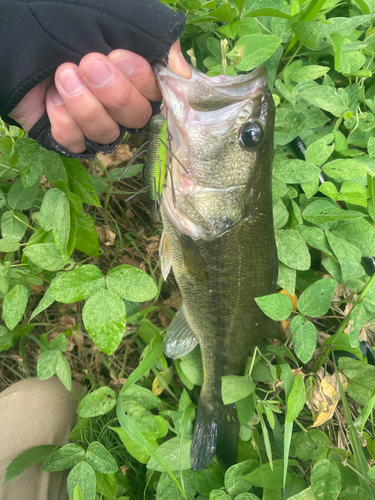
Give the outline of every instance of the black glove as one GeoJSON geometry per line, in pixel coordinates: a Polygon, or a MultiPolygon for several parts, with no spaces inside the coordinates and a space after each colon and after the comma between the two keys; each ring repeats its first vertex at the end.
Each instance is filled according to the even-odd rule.
{"type": "MultiPolygon", "coordinates": [[[[30,90],[56,70],[59,65],[65,62],[79,63],[83,56],[91,52],[99,52],[106,55],[115,49],[126,49],[141,55],[151,63],[158,60],[165,60],[173,43],[177,40],[184,28],[185,17],[182,12],[176,13],[154,0],[0,0],[0,32],[1,36],[0,55],[0,116],[6,123],[20,127],[8,114],[30,90]]],[[[83,154],[76,155],[56,142],[52,137],[50,124],[47,114],[29,131],[29,136],[35,139],[46,148],[56,151],[67,156],[92,160],[97,152],[111,153],[121,141],[126,131],[135,133],[139,130],[130,130],[120,125],[121,136],[113,143],[108,145],[101,145],[87,140],[87,149],[83,154]]],[[[157,103],[152,103],[154,113],[158,108],[157,103]]]]}

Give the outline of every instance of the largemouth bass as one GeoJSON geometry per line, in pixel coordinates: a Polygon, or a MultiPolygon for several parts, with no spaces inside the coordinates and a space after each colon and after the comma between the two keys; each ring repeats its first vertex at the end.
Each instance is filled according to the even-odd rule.
{"type": "Polygon", "coordinates": [[[173,156],[166,187],[163,192],[161,212],[164,229],[160,249],[163,275],[165,279],[172,265],[183,299],[183,304],[170,325],[165,338],[165,354],[172,358],[178,358],[188,353],[199,342],[203,359],[204,381],[200,395],[191,450],[191,468],[198,471],[207,467],[216,453],[220,462],[227,468],[236,462],[239,431],[240,427],[234,405],[224,405],[221,395],[222,376],[243,374],[250,349],[254,347],[264,338],[277,335],[278,326],[263,314],[255,302],[254,298],[275,292],[277,279],[277,254],[273,228],[271,178],[273,147],[274,103],[266,82],[266,68],[257,68],[247,75],[208,77],[192,67],[192,79],[186,80],[158,64],[155,71],[167,109],[168,126],[173,138],[172,144],[173,156]]]}

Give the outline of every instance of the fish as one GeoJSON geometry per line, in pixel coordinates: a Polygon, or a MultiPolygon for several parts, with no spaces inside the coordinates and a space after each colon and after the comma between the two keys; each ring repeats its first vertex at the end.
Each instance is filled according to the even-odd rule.
{"type": "Polygon", "coordinates": [[[161,214],[163,229],[160,245],[161,268],[165,280],[172,268],[183,299],[182,305],[171,322],[164,339],[164,352],[167,357],[177,359],[189,353],[199,343],[203,360],[204,382],[200,393],[190,455],[191,467],[195,472],[205,469],[216,455],[220,463],[226,468],[236,463],[240,425],[234,404],[224,405],[221,394],[222,377],[229,375],[243,375],[250,350],[265,338],[279,336],[279,326],[261,311],[253,299],[276,292],[278,262],[273,223],[271,186],[275,108],[272,95],[267,85],[267,69],[259,66],[247,75],[209,77],[192,66],[191,79],[184,79],[157,63],[154,70],[166,107],[173,154],[169,168],[173,175],[168,175],[161,202],[161,214]]]}

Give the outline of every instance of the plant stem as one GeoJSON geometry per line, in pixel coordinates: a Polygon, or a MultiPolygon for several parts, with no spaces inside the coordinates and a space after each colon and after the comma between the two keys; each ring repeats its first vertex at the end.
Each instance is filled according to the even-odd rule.
{"type": "Polygon", "coordinates": [[[365,296],[372,285],[375,281],[375,272],[368,282],[355,302],[351,310],[342,322],[334,335],[331,337],[329,345],[325,348],[323,353],[315,361],[311,371],[315,373],[319,370],[324,363],[330,352],[332,348],[338,340],[338,339],[348,324],[351,318],[351,313],[355,307],[357,305],[362,302],[365,296]]]}

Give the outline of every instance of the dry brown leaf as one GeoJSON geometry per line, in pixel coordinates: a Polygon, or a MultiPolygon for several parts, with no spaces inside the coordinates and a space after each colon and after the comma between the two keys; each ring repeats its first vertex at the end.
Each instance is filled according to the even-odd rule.
{"type": "Polygon", "coordinates": [[[171,321],[171,320],[170,316],[165,312],[166,311],[160,310],[158,314],[160,320],[164,328],[166,328],[170,325],[171,321]]]}
{"type": "Polygon", "coordinates": [[[162,302],[164,306],[178,309],[182,297],[180,291],[172,291],[170,297],[162,302]]]}
{"type": "MultiPolygon", "coordinates": [[[[325,423],[332,418],[340,397],[340,393],[337,379],[335,373],[324,377],[318,387],[314,387],[312,401],[309,402],[313,404],[315,411],[314,424],[310,427],[317,427],[325,423]]],[[[339,375],[341,383],[346,390],[347,385],[347,380],[344,375],[340,373],[339,375]]]]}
{"type": "Polygon", "coordinates": [[[96,226],[95,228],[99,239],[101,242],[105,242],[103,243],[108,246],[113,245],[116,235],[114,232],[109,229],[104,227],[100,227],[96,226]]]}
{"type": "Polygon", "coordinates": [[[279,293],[286,295],[291,301],[292,302],[293,310],[294,311],[298,310],[297,309],[297,303],[298,299],[296,294],[292,295],[288,292],[286,290],[282,289],[279,293]]]}
{"type": "MultiPolygon", "coordinates": [[[[173,367],[168,368],[170,369],[160,372],[159,373],[159,374],[165,382],[167,386],[172,381],[173,375],[173,367]]],[[[164,388],[159,381],[159,380],[156,376],[152,384],[152,392],[157,396],[159,396],[164,390],[164,388]]]]}
{"type": "Polygon", "coordinates": [[[122,264],[126,265],[130,265],[134,267],[139,267],[139,262],[138,262],[127,255],[125,255],[121,257],[121,260],[122,264]]]}
{"type": "Polygon", "coordinates": [[[67,315],[64,315],[60,318],[59,323],[67,328],[70,328],[76,325],[76,321],[75,317],[67,315]]]}
{"type": "Polygon", "coordinates": [[[117,168],[122,168],[118,165],[123,162],[127,162],[129,159],[133,157],[133,152],[131,152],[128,144],[120,144],[118,148],[115,151],[115,152],[107,155],[99,154],[97,156],[100,161],[106,166],[104,167],[109,167],[113,166],[117,168]]]}
{"type": "Polygon", "coordinates": [[[299,369],[294,369],[292,370],[293,376],[295,379],[297,375],[301,375],[303,379],[305,376],[306,375],[302,372],[302,368],[297,368],[299,369]]]}
{"type": "Polygon", "coordinates": [[[31,290],[32,290],[37,293],[41,293],[44,289],[44,286],[42,285],[30,285],[31,290]]]}

